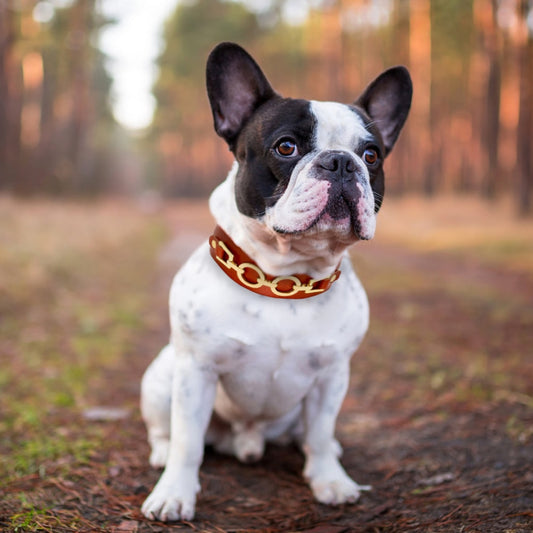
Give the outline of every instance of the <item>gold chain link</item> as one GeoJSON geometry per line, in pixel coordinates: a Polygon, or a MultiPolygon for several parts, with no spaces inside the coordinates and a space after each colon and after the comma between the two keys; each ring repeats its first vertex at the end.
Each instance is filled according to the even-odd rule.
{"type": "Polygon", "coordinates": [[[234,261],[234,255],[221,240],[212,239],[211,246],[215,249],[219,246],[225,253],[228,259],[224,259],[216,255],[216,259],[226,268],[235,271],[240,283],[253,290],[259,289],[262,287],[268,287],[276,296],[283,297],[290,297],[300,292],[311,295],[320,293],[326,291],[330,284],[334,282],[337,278],[337,273],[332,274],[330,277],[321,281],[329,281],[328,287],[322,288],[314,288],[314,284],[322,280],[311,279],[308,283],[303,283],[300,279],[295,276],[279,276],[271,281],[267,279],[265,274],[258,266],[248,262],[237,264],[234,261]],[[253,283],[247,280],[243,274],[248,270],[253,270],[257,275],[257,281],[253,283]],[[278,289],[278,285],[284,281],[289,281],[293,283],[291,291],[282,291],[278,289]]]}

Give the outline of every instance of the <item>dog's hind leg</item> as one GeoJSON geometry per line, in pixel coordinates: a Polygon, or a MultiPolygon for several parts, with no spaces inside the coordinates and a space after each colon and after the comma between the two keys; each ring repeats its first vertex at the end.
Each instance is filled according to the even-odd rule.
{"type": "Polygon", "coordinates": [[[148,440],[151,447],[150,465],[156,468],[160,468],[165,466],[168,454],[170,435],[170,423],[171,391],[173,371],[173,363],[175,358],[174,349],[171,345],[167,345],[148,367],[143,376],[141,386],[141,412],[148,431],[148,440]]]}

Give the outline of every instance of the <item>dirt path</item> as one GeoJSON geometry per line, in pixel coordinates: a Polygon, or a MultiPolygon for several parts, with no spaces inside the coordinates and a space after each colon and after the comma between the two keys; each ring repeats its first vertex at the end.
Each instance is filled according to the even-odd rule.
{"type": "MultiPolygon", "coordinates": [[[[148,447],[137,407],[139,379],[146,366],[168,336],[166,297],[172,273],[212,228],[206,213],[184,207],[167,211],[166,218],[174,236],[161,253],[150,309],[146,311],[149,327],[139,336],[128,363],[108,372],[106,392],[99,395],[97,404],[127,406],[131,414],[118,420],[76,421],[79,433],[98,431],[105,445],[91,453],[89,461],[78,465],[67,476],[31,474],[10,485],[9,494],[38,488],[58,519],[58,526],[45,531],[120,531],[141,532],[180,531],[239,532],[244,531],[329,533],[352,532],[495,532],[524,533],[533,531],[533,313],[531,302],[533,282],[528,276],[489,266],[471,259],[440,254],[424,254],[380,243],[356,249],[355,262],[370,296],[372,312],[371,329],[352,366],[352,383],[339,420],[338,436],[345,449],[343,464],[358,482],[374,486],[357,504],[331,508],[315,503],[301,475],[304,460],[296,448],[268,447],[264,459],[254,466],[246,466],[208,450],[201,471],[202,492],[198,501],[196,522],[189,524],[164,524],[146,521],[138,510],[160,474],[147,467],[148,447]]],[[[32,527],[40,521],[37,513],[32,527]]]]}

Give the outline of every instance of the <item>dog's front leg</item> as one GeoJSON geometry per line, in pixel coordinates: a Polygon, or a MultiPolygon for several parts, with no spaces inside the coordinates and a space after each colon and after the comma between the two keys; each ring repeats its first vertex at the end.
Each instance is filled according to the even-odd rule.
{"type": "Polygon", "coordinates": [[[170,447],[165,469],[154,489],[142,506],[142,512],[147,518],[165,521],[188,520],[194,518],[196,495],[200,489],[199,480],[199,468],[204,454],[204,437],[212,412],[216,390],[217,377],[213,371],[205,367],[192,356],[180,354],[176,359],[172,390],[170,447]]]}
{"type": "Polygon", "coordinates": [[[306,457],[304,476],[308,479],[315,498],[322,503],[333,505],[357,501],[361,490],[368,490],[369,487],[361,487],[348,476],[338,460],[342,450],[334,435],[336,419],[348,387],[349,377],[349,361],[342,361],[325,371],[305,399],[305,432],[303,449],[306,457]]]}

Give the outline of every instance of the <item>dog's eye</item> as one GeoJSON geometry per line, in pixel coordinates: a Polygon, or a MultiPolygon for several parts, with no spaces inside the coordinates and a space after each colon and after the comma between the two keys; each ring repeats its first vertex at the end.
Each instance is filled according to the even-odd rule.
{"type": "Polygon", "coordinates": [[[298,153],[297,147],[295,142],[289,139],[283,139],[276,145],[275,149],[276,153],[284,157],[289,157],[297,155],[298,153]]]}
{"type": "Polygon", "coordinates": [[[376,164],[377,164],[379,158],[376,150],[372,148],[368,148],[364,150],[363,156],[364,160],[367,165],[372,166],[376,164]]]}

